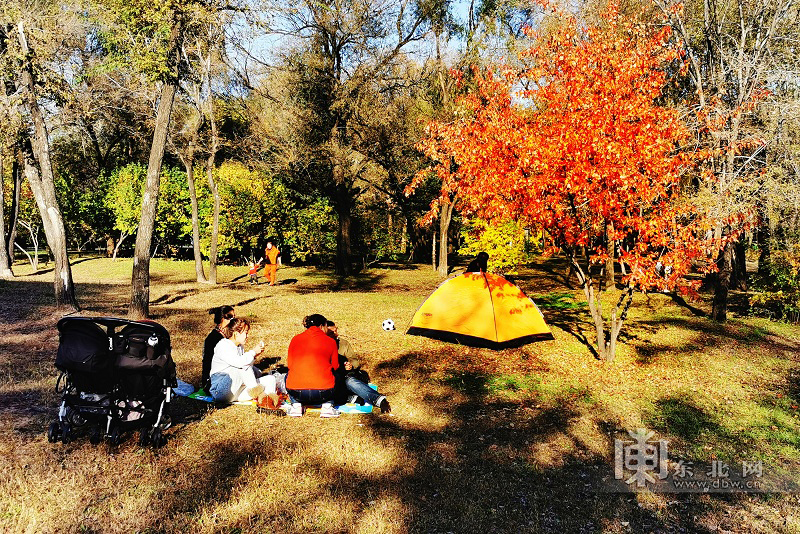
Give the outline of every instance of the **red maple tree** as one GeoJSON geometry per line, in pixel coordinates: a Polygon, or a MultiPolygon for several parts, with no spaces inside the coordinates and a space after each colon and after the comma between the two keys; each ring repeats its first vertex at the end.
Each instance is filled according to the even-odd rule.
{"type": "Polygon", "coordinates": [[[583,288],[596,330],[598,356],[605,361],[614,359],[617,339],[636,289],[691,290],[693,286],[685,279],[694,258],[706,259],[722,246],[707,235],[711,224],[692,205],[689,196],[682,194],[687,172],[696,173],[698,152],[686,148],[692,137],[676,109],[658,103],[667,82],[667,71],[681,68],[678,51],[670,45],[668,25],[656,31],[636,21],[620,17],[615,3],[611,2],[599,27],[583,27],[567,15],[555,13],[561,23],[547,36],[531,34],[536,44],[522,54],[523,69],[505,65],[475,72],[474,89],[462,99],[456,121],[431,123],[420,147],[436,164],[417,175],[418,181],[434,170],[442,181],[443,195],[458,191],[462,211],[488,219],[517,219],[546,230],[555,246],[566,254],[583,288]],[[608,330],[598,293],[597,272],[619,245],[619,261],[627,265],[623,292],[610,312],[608,330]]]}

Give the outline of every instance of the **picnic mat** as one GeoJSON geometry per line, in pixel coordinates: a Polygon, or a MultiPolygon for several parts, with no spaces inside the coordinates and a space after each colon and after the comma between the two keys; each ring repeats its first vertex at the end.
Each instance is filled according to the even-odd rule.
{"type": "MultiPolygon", "coordinates": [[[[173,388],[173,392],[177,395],[212,404],[215,400],[202,389],[197,389],[191,384],[177,378],[178,387],[173,388]]],[[[373,406],[368,404],[361,405],[354,403],[348,403],[336,407],[341,413],[350,414],[367,414],[373,412],[373,406]]],[[[231,404],[238,405],[253,406],[257,403],[253,400],[247,401],[237,401],[231,404]]],[[[312,406],[306,406],[306,412],[318,412],[321,408],[312,406]]],[[[377,384],[369,383],[370,387],[377,391],[377,384]]],[[[288,402],[282,406],[288,408],[288,402]]]]}

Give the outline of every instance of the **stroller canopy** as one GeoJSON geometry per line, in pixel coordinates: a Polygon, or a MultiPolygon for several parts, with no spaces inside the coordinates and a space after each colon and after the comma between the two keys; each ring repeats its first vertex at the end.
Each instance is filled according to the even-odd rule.
{"type": "Polygon", "coordinates": [[[112,371],[128,371],[157,374],[174,382],[175,374],[175,366],[171,356],[171,343],[168,331],[160,324],[148,320],[136,321],[112,317],[67,317],[61,319],[57,324],[60,340],[55,366],[63,371],[106,374],[112,371]]]}
{"type": "Polygon", "coordinates": [[[482,272],[468,272],[447,280],[436,289],[420,307],[415,314],[407,334],[424,336],[439,340],[472,346],[499,349],[521,346],[532,342],[554,339],[537,306],[521,289],[501,276],[482,272]]]}

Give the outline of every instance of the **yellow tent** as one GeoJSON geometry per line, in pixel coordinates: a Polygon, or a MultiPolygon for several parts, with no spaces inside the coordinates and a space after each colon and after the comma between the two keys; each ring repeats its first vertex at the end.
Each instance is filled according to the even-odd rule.
{"type": "Polygon", "coordinates": [[[468,272],[447,280],[438,287],[419,308],[415,314],[407,334],[418,335],[471,346],[498,349],[521,346],[536,341],[554,339],[540,311],[531,299],[518,287],[501,276],[480,272],[468,272]]]}

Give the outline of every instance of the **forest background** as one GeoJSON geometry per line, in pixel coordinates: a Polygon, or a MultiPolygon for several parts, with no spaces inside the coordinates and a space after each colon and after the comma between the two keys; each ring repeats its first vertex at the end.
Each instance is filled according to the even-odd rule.
{"type": "MultiPolygon", "coordinates": [[[[69,265],[70,256],[98,249],[110,256],[135,255],[129,315],[148,316],[150,257],[194,258],[197,281],[215,283],[217,262],[243,263],[260,257],[267,237],[277,239],[286,263],[332,265],[341,277],[381,260],[427,262],[446,276],[453,253],[489,250],[495,271],[509,272],[548,245],[553,233],[522,222],[475,217],[456,192],[442,183],[424,149],[432,121],[447,124],[469,112],[462,97],[477,93],[481,72],[525,63],[521,52],[554,36],[564,19],[549,5],[510,0],[458,3],[441,0],[332,2],[262,0],[226,2],[199,0],[189,2],[96,0],[92,2],[9,2],[0,19],[0,115],[0,169],[2,173],[0,276],[13,278],[13,258],[25,256],[35,267],[45,243],[55,264],[54,289],[58,307],[78,310],[69,265]]],[[[773,317],[796,318],[800,310],[800,220],[798,122],[797,5],[789,0],[676,2],[634,0],[618,5],[619,16],[655,31],[670,28],[669,41],[682,60],[664,64],[667,82],[656,104],[676,111],[690,131],[694,150],[705,154],[702,164],[685,172],[685,191],[709,215],[730,221],[713,229],[719,239],[735,236],[706,262],[719,268],[705,279],[715,293],[713,318],[725,320],[727,290],[756,284],[752,303],[773,317]],[[758,278],[747,280],[747,258],[758,259],[758,278]]],[[[594,241],[583,246],[589,271],[608,277],[626,268],[613,262],[624,241],[602,225],[594,241]],[[598,241],[606,253],[591,255],[598,241]]],[[[587,1],[556,6],[570,15],[577,29],[609,24],[604,3],[587,1]]]]}

